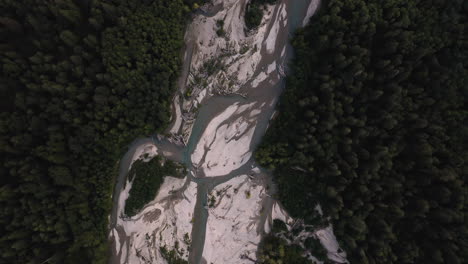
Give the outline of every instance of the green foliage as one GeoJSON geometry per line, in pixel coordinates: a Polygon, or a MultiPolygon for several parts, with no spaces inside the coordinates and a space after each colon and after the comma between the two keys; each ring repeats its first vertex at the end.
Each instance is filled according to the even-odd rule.
{"type": "Polygon", "coordinates": [[[267,234],[263,239],[261,245],[259,249],[259,256],[258,263],[265,264],[279,264],[283,263],[306,264],[312,263],[307,258],[302,256],[304,252],[299,246],[295,245],[288,245],[286,241],[283,239],[271,234],[267,234]]]}
{"type": "Polygon", "coordinates": [[[49,1],[27,0],[21,1],[1,0],[2,12],[0,19],[0,61],[1,65],[0,88],[0,221],[0,263],[41,263],[48,259],[50,263],[106,263],[107,249],[107,217],[110,212],[112,185],[116,164],[126,145],[136,137],[162,130],[169,118],[169,104],[179,69],[179,53],[183,43],[184,18],[182,1],[143,1],[138,3],[120,0],[108,1],[49,1]]]}
{"type": "Polygon", "coordinates": [[[287,231],[287,227],[285,223],[283,221],[276,219],[274,221],[273,219],[272,233],[278,233],[282,231],[287,231]]]}
{"type": "Polygon", "coordinates": [[[217,29],[216,32],[219,38],[220,37],[224,37],[226,33],[224,29],[224,20],[220,19],[216,21],[216,25],[217,29]]]}
{"type": "Polygon", "coordinates": [[[239,52],[240,54],[244,54],[249,50],[249,46],[245,45],[243,46],[242,46],[239,52]]]}
{"type": "Polygon", "coordinates": [[[253,29],[259,26],[262,20],[263,16],[263,8],[265,4],[272,4],[276,3],[277,0],[250,0],[250,2],[246,5],[245,18],[244,16],[246,26],[248,30],[253,29]]]}
{"type": "Polygon", "coordinates": [[[255,3],[249,3],[246,10],[245,17],[245,22],[247,29],[251,29],[255,28],[259,26],[262,20],[263,15],[263,11],[259,5],[255,3]]]}
{"type": "Polygon", "coordinates": [[[320,240],[316,238],[312,237],[310,237],[305,240],[304,247],[308,249],[313,255],[315,257],[319,260],[322,261],[326,261],[327,259],[327,251],[320,242],[320,240]]]}
{"type": "Polygon", "coordinates": [[[179,257],[176,250],[174,249],[170,251],[168,251],[165,247],[161,247],[160,249],[162,256],[167,262],[169,264],[188,264],[188,261],[185,260],[179,257]]]}
{"type": "Polygon", "coordinates": [[[316,258],[325,263],[329,263],[327,256],[327,250],[322,245],[318,239],[314,237],[302,238],[298,241],[297,236],[304,229],[311,232],[317,228],[320,228],[320,225],[314,225],[314,227],[304,227],[301,225],[294,225],[293,230],[288,230],[285,223],[281,220],[275,219],[270,233],[264,238],[260,244],[259,251],[258,250],[260,263],[316,263],[310,260],[306,257],[306,253],[311,253],[316,258]],[[287,242],[291,240],[295,242],[287,242]]]}
{"type": "MultiPolygon", "coordinates": [[[[270,233],[266,235],[260,244],[258,253],[259,257],[259,263],[271,264],[302,263],[314,264],[315,262],[310,260],[306,257],[307,253],[310,253],[319,260],[329,264],[327,257],[327,250],[323,247],[318,239],[314,237],[310,237],[305,239],[297,240],[297,237],[300,232],[304,230],[304,227],[300,225],[296,225],[292,230],[288,230],[286,225],[282,220],[275,219],[270,233]],[[296,242],[287,242],[291,240],[296,242]]],[[[305,228],[307,231],[311,231],[310,226],[305,228]]],[[[315,229],[317,226],[311,230],[315,229]]]]}
{"type": "Polygon", "coordinates": [[[208,1],[206,0],[183,0],[184,5],[185,3],[184,9],[188,11],[189,10],[191,9],[196,10],[200,8],[200,5],[202,5],[208,1]]]}
{"type": "Polygon", "coordinates": [[[220,37],[224,37],[226,33],[224,29],[222,28],[220,28],[216,30],[217,35],[220,37]]]}
{"type": "Polygon", "coordinates": [[[125,214],[128,216],[133,216],[146,205],[146,204],[154,199],[163,181],[165,176],[179,177],[183,177],[183,175],[179,175],[182,167],[169,160],[162,161],[161,157],[157,156],[146,162],[142,159],[137,160],[133,163],[128,175],[129,180],[133,180],[132,186],[130,190],[129,195],[125,203],[125,214]]]}
{"type": "Polygon", "coordinates": [[[294,74],[288,78],[286,90],[279,107],[280,113],[256,154],[257,160],[264,166],[274,169],[281,202],[293,216],[303,218],[308,222],[313,221],[314,209],[310,205],[319,200],[326,214],[331,217],[337,235],[347,251],[351,263],[463,263],[468,257],[467,205],[467,131],[468,118],[467,47],[466,36],[467,13],[461,1],[375,1],[354,0],[346,1],[330,0],[323,3],[321,12],[312,18],[311,25],[298,33],[293,42],[297,54],[292,66],[294,74]]]}

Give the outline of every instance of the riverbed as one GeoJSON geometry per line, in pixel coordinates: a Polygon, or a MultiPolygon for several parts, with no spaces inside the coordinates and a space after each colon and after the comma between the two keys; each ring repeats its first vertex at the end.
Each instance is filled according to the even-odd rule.
{"type": "Polygon", "coordinates": [[[272,198],[276,187],[272,184],[271,175],[256,164],[252,154],[264,135],[274,115],[278,99],[285,85],[284,77],[288,72],[288,64],[293,54],[289,42],[295,29],[305,26],[317,8],[318,0],[283,0],[274,5],[267,5],[261,25],[250,32],[245,32],[243,18],[247,0],[217,0],[200,8],[186,32],[182,71],[177,92],[173,101],[172,125],[168,128],[166,137],[159,135],[137,140],[129,146],[129,150],[121,160],[119,173],[113,197],[113,207],[110,220],[112,250],[111,263],[166,263],[161,254],[161,247],[178,251],[178,255],[190,263],[250,263],[256,259],[257,248],[263,235],[268,232],[272,221],[277,218],[289,223],[293,221],[279,203],[272,198]],[[127,218],[121,213],[131,184],[125,177],[133,161],[145,153],[157,155],[182,163],[189,169],[183,180],[167,176],[155,199],[147,205],[135,217],[127,218]],[[224,21],[222,26],[226,35],[220,36],[216,33],[220,20],[224,21]]]}

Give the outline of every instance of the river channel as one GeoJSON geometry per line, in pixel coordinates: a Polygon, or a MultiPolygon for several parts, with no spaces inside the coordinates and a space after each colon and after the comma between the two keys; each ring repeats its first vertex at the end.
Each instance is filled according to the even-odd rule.
{"type": "MultiPolygon", "coordinates": [[[[210,216],[207,206],[209,193],[217,186],[241,175],[253,175],[254,168],[258,168],[252,154],[260,142],[275,114],[275,110],[279,97],[285,86],[284,76],[288,73],[288,64],[293,55],[293,50],[289,44],[294,30],[304,25],[315,10],[317,3],[311,3],[315,0],[282,0],[267,10],[269,18],[264,25],[265,32],[258,36],[263,39],[255,40],[255,36],[250,38],[262,44],[256,46],[259,55],[252,55],[252,59],[257,60],[245,81],[241,81],[235,92],[221,94],[215,90],[205,91],[206,96],[194,104],[198,106],[191,119],[182,116],[187,114],[187,106],[194,101],[184,97],[191,74],[196,70],[194,60],[207,60],[206,57],[197,56],[197,52],[203,52],[203,44],[196,36],[199,32],[194,30],[202,24],[189,25],[185,38],[185,46],[182,70],[177,94],[174,100],[172,117],[173,121],[167,133],[173,134],[169,139],[157,134],[147,138],[136,139],[129,147],[128,152],[122,157],[113,197],[113,205],[110,221],[110,229],[119,234],[118,238],[112,237],[112,247],[120,245],[120,250],[112,249],[111,263],[133,263],[128,256],[130,251],[130,240],[124,238],[129,236],[119,224],[119,205],[119,199],[123,189],[127,174],[136,151],[144,145],[152,144],[169,159],[183,163],[189,170],[182,192],[192,183],[196,183],[196,201],[194,207],[190,249],[187,260],[192,264],[207,263],[203,256],[205,241],[207,234],[207,221],[210,216]],[[184,127],[189,132],[183,140],[184,127]],[[226,139],[220,141],[220,136],[226,139]]],[[[247,0],[234,1],[217,1],[204,7],[195,16],[200,22],[223,13],[226,20],[232,16],[233,23],[241,11],[237,13],[234,9],[246,8],[247,0]]],[[[262,200],[264,211],[260,216],[262,222],[267,221],[274,200],[270,196],[262,200]]],[[[269,173],[261,168],[255,172],[260,177],[259,184],[272,186],[269,173]]],[[[228,33],[235,34],[236,28],[228,23],[228,33]]],[[[152,258],[146,263],[164,263],[152,258]]],[[[271,196],[275,188],[267,188],[271,196]]],[[[266,232],[260,224],[258,232],[266,232]]]]}

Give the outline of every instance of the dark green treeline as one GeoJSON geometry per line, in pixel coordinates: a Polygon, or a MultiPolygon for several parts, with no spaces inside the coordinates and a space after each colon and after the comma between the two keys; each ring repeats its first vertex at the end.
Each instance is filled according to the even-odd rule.
{"type": "Polygon", "coordinates": [[[0,46],[1,56],[0,96],[0,263],[45,263],[88,263],[104,263],[107,256],[106,238],[107,218],[110,212],[112,187],[118,160],[126,145],[136,137],[162,130],[170,115],[170,97],[174,90],[180,64],[179,52],[183,44],[184,24],[188,9],[181,0],[144,0],[140,1],[110,0],[57,0],[53,1],[33,0],[0,0],[0,46]]]}
{"type": "Polygon", "coordinates": [[[315,16],[308,27],[298,33],[294,39],[296,58],[292,65],[293,75],[288,78],[286,90],[279,107],[280,113],[256,154],[257,160],[263,165],[275,170],[280,199],[293,216],[313,221],[315,204],[319,202],[330,217],[341,245],[346,249],[351,263],[465,263],[468,259],[467,202],[468,152],[468,70],[468,37],[467,33],[468,1],[396,0],[387,1],[367,0],[329,0],[322,3],[320,13],[315,16]]]}

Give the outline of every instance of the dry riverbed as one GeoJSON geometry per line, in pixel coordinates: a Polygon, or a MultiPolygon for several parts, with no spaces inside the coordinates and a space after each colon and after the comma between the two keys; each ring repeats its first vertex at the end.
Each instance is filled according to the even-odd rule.
{"type": "MultiPolygon", "coordinates": [[[[252,158],[252,152],[261,140],[274,113],[278,98],[284,86],[284,76],[287,72],[287,64],[291,56],[291,47],[287,44],[294,29],[306,24],[317,8],[318,0],[279,1],[276,5],[267,6],[261,25],[253,31],[245,33],[243,20],[246,0],[216,0],[202,8],[188,27],[185,39],[186,45],[183,68],[179,90],[173,101],[173,121],[167,138],[154,137],[137,141],[122,160],[119,179],[114,196],[114,208],[111,218],[112,263],[168,263],[163,257],[161,247],[174,252],[178,257],[191,263],[252,263],[263,235],[269,232],[274,219],[280,219],[290,227],[296,223],[273,197],[275,187],[268,173],[257,166],[252,158]],[[167,175],[154,200],[147,205],[136,215],[129,218],[122,213],[132,182],[128,182],[125,177],[133,162],[145,154],[150,156],[159,155],[184,163],[189,172],[183,180],[167,175]]],[[[345,253],[340,250],[331,226],[314,232],[302,232],[303,236],[316,236],[328,251],[329,258],[339,263],[347,263],[345,253]]]]}

